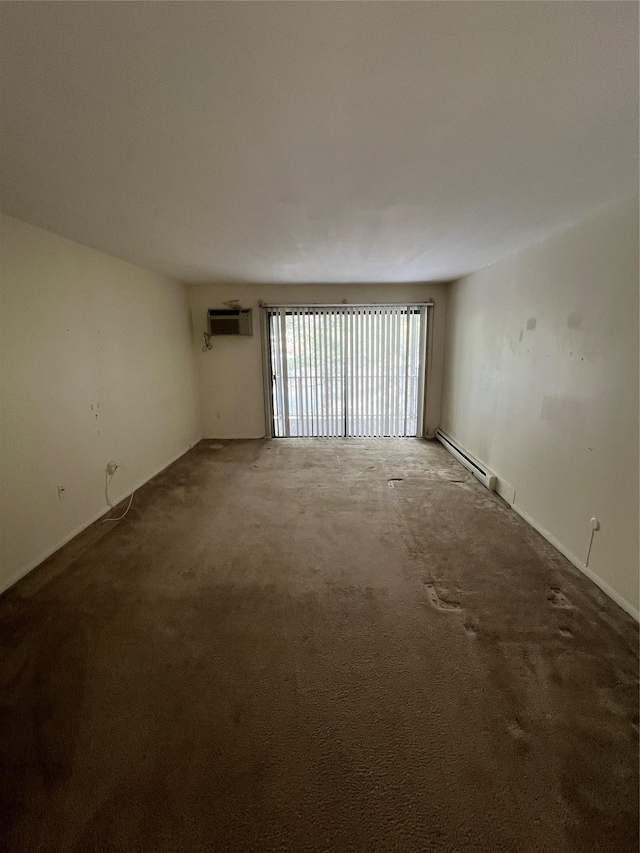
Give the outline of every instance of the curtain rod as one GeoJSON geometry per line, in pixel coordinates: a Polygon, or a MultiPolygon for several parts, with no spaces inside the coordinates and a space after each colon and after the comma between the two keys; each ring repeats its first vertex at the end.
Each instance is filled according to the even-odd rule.
{"type": "Polygon", "coordinates": [[[360,303],[302,303],[298,304],[288,303],[267,303],[260,300],[259,307],[266,308],[346,308],[385,307],[432,307],[435,302],[409,302],[405,301],[394,303],[385,302],[381,303],[372,302],[360,303]]]}

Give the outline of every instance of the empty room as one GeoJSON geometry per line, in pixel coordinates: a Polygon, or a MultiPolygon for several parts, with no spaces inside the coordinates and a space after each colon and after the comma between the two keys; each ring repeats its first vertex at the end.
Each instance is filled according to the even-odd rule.
{"type": "Polygon", "coordinates": [[[35,2],[0,3],[0,848],[11,853],[113,851],[120,853],[386,853],[632,853],[638,850],[639,413],[639,5],[634,2],[35,2]]]}

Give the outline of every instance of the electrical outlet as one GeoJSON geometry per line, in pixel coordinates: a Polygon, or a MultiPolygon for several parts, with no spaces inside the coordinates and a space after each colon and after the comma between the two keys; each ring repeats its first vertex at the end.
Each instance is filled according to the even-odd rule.
{"type": "Polygon", "coordinates": [[[63,500],[65,496],[66,492],[65,487],[61,485],[58,485],[57,489],[58,493],[58,496],[59,500],[63,500]]]}

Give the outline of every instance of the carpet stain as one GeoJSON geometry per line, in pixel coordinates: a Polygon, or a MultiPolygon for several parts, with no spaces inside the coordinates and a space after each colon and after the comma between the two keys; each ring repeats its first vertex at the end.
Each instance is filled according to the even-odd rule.
{"type": "Polygon", "coordinates": [[[427,592],[428,599],[430,603],[435,609],[443,611],[460,611],[461,607],[460,603],[446,598],[436,590],[435,584],[431,583],[425,583],[425,588],[427,592]]]}
{"type": "Polygon", "coordinates": [[[571,609],[573,605],[571,603],[561,590],[557,588],[550,588],[547,593],[547,599],[553,607],[564,609],[571,609]]]}

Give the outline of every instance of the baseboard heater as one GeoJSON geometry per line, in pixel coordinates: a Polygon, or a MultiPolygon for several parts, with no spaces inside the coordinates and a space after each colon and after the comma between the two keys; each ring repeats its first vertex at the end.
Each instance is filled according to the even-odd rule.
{"type": "Polygon", "coordinates": [[[445,448],[449,452],[483,484],[491,491],[495,491],[497,486],[497,477],[487,470],[463,449],[452,439],[441,430],[437,429],[435,434],[437,438],[445,448]]]}

